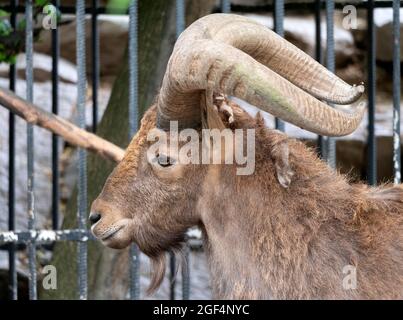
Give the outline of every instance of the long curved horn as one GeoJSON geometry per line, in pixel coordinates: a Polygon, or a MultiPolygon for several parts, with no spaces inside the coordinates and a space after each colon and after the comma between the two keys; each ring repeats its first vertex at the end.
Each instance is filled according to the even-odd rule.
{"type": "Polygon", "coordinates": [[[339,136],[348,134],[355,130],[361,120],[365,110],[362,104],[352,108],[350,112],[343,112],[328,106],[314,97],[338,104],[346,104],[357,100],[364,91],[364,86],[350,86],[297,48],[265,27],[241,16],[224,14],[214,14],[200,19],[191,25],[179,38],[170,59],[158,100],[158,127],[167,128],[170,120],[178,120],[181,127],[197,126],[200,122],[200,96],[206,89],[238,97],[282,119],[315,133],[331,136],[339,136]]]}

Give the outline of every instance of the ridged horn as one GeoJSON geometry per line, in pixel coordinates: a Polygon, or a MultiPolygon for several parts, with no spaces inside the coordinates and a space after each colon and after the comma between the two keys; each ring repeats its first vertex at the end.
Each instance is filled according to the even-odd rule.
{"type": "Polygon", "coordinates": [[[357,128],[365,111],[365,106],[361,104],[354,105],[348,113],[329,106],[318,99],[337,104],[349,104],[359,99],[365,89],[362,85],[351,86],[329,71],[306,54],[267,28],[245,17],[227,14],[214,14],[199,19],[183,32],[176,44],[169,61],[158,100],[158,127],[168,129],[170,120],[178,120],[181,127],[194,127],[200,124],[200,95],[206,91],[222,93],[240,98],[284,120],[314,133],[330,136],[341,136],[349,134],[357,128]]]}

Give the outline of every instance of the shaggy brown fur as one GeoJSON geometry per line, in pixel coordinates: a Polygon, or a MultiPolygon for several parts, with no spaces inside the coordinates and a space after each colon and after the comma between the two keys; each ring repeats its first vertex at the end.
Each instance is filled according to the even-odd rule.
{"type": "Polygon", "coordinates": [[[225,125],[231,128],[256,128],[256,169],[254,175],[237,177],[235,165],[191,165],[163,168],[154,167],[147,161],[145,153],[149,145],[145,136],[155,125],[156,109],[152,107],[143,118],[140,131],[132,141],[123,160],[110,176],[101,194],[93,204],[92,211],[100,213],[103,217],[93,228],[94,234],[101,238],[105,231],[118,226],[123,229],[103,242],[108,246],[122,248],[135,241],[143,252],[152,258],[157,268],[151,287],[158,287],[165,269],[164,257],[167,250],[180,247],[186,229],[197,224],[203,231],[215,297],[233,299],[360,299],[403,299],[403,186],[386,185],[374,189],[362,184],[350,184],[347,179],[330,168],[302,143],[274,130],[267,129],[261,117],[255,119],[233,104],[235,122],[225,125]],[[343,289],[343,268],[347,265],[357,266],[357,289],[343,289]],[[279,183],[279,174],[290,169],[290,185],[286,188],[279,183]]]}

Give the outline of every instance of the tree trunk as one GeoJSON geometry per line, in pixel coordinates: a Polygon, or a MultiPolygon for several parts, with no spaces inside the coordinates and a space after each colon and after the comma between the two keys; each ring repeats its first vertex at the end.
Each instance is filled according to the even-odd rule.
{"type": "MultiPolygon", "coordinates": [[[[175,2],[164,0],[139,0],[139,119],[151,103],[158,91],[167,62],[175,41],[175,2]]],[[[129,271],[128,250],[115,250],[104,247],[100,243],[89,241],[88,246],[88,298],[93,299],[124,299],[128,291],[129,279],[129,271]]],[[[98,129],[98,135],[124,148],[128,145],[128,64],[126,58],[114,85],[109,103],[98,129]]],[[[44,290],[40,285],[40,298],[45,299],[78,299],[77,272],[77,242],[63,242],[55,245],[52,263],[57,269],[57,290],[44,290]]],[[[88,211],[92,202],[100,192],[106,179],[116,164],[103,159],[93,154],[88,154],[88,165],[87,169],[88,179],[88,211]]],[[[187,22],[209,13],[215,4],[214,0],[203,1],[203,6],[199,0],[187,0],[187,22]]],[[[67,229],[76,228],[77,196],[77,190],[75,190],[68,204],[62,228],[67,229]]]]}

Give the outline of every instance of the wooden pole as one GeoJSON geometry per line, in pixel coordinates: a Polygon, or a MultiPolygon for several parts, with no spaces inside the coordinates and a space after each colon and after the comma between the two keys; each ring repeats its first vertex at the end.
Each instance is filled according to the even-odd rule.
{"type": "Polygon", "coordinates": [[[60,136],[66,141],[75,146],[87,149],[101,156],[106,159],[116,162],[120,162],[122,159],[125,151],[114,144],[94,134],[90,133],[85,130],[81,129],[70,122],[58,116],[44,110],[24,100],[13,93],[13,92],[6,89],[0,89],[0,105],[2,105],[9,110],[24,119],[31,124],[37,125],[50,131],[60,136]]]}

